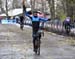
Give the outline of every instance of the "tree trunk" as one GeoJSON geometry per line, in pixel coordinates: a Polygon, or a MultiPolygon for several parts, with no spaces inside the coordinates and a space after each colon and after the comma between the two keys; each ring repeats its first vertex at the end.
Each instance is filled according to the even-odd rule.
{"type": "Polygon", "coordinates": [[[8,19],[8,3],[7,2],[9,1],[6,0],[6,16],[8,19]]]}
{"type": "Polygon", "coordinates": [[[55,0],[48,0],[49,4],[50,11],[51,15],[51,19],[54,19],[55,17],[55,9],[54,4],[55,6],[54,1],[55,0]]]}
{"type": "Polygon", "coordinates": [[[72,4],[73,1],[66,0],[66,4],[67,8],[66,13],[67,11],[67,16],[71,17],[71,21],[73,21],[73,2],[72,4]]]}
{"type": "Polygon", "coordinates": [[[52,0],[52,19],[56,18],[55,17],[55,5],[54,7],[55,3],[54,5],[54,0],[52,0]]]}
{"type": "Polygon", "coordinates": [[[33,1],[34,0],[30,0],[31,4],[31,9],[33,13],[34,7],[35,9],[34,3],[35,5],[35,0],[33,1]]]}
{"type": "Polygon", "coordinates": [[[23,17],[25,15],[26,11],[25,0],[23,0],[23,17]]]}
{"type": "Polygon", "coordinates": [[[42,12],[44,12],[44,2],[45,1],[41,0],[42,6],[42,12]]]}

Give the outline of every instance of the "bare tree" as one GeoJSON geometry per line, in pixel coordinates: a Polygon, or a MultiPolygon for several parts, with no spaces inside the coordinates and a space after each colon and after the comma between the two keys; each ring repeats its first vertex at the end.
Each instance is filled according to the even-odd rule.
{"type": "Polygon", "coordinates": [[[44,12],[44,0],[41,0],[42,8],[42,12],[44,12]]]}
{"type": "Polygon", "coordinates": [[[13,9],[21,7],[20,3],[21,2],[17,0],[13,0],[13,4],[12,2],[13,6],[13,9]]]}
{"type": "Polygon", "coordinates": [[[55,6],[54,1],[55,0],[48,0],[49,6],[50,7],[51,19],[54,19],[55,17],[55,9],[54,4],[55,6]]]}
{"type": "Polygon", "coordinates": [[[2,10],[1,11],[2,7],[2,1],[0,0],[0,14],[2,10]]]}
{"type": "Polygon", "coordinates": [[[8,19],[8,2],[7,4],[8,0],[6,0],[6,16],[8,19]]]}
{"type": "Polygon", "coordinates": [[[0,0],[0,8],[2,8],[2,0],[0,0]]]}
{"type": "Polygon", "coordinates": [[[71,17],[72,21],[73,20],[73,16],[74,16],[73,12],[75,7],[74,6],[75,3],[74,0],[66,0],[66,5],[67,9],[66,13],[67,11],[67,16],[71,17]]]}
{"type": "Polygon", "coordinates": [[[22,4],[23,8],[23,17],[25,15],[26,9],[25,2],[27,1],[23,0],[22,2],[23,6],[22,4]]]}
{"type": "Polygon", "coordinates": [[[35,3],[35,0],[30,0],[31,4],[31,7],[32,13],[35,8],[35,4],[34,6],[35,3]]]}

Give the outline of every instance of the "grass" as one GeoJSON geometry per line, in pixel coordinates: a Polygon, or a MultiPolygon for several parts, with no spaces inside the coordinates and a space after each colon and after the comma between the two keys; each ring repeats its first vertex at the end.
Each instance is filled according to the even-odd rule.
{"type": "Polygon", "coordinates": [[[75,46],[75,38],[74,37],[70,37],[72,38],[65,39],[65,43],[69,44],[71,46],[75,46]]]}

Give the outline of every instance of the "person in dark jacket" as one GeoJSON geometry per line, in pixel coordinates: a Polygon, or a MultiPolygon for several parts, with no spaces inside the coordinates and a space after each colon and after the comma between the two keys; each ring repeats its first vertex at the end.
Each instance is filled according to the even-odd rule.
{"type": "Polygon", "coordinates": [[[21,30],[23,30],[24,24],[24,17],[22,16],[20,16],[20,26],[21,30]]]}

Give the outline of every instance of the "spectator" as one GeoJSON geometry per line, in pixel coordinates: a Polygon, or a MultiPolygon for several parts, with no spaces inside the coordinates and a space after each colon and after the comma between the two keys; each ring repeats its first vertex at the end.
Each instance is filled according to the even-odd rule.
{"type": "Polygon", "coordinates": [[[19,16],[16,16],[15,19],[16,19],[16,23],[18,23],[19,19],[19,16]]]}
{"type": "Polygon", "coordinates": [[[1,24],[2,17],[1,15],[0,18],[0,22],[1,24]]]}

